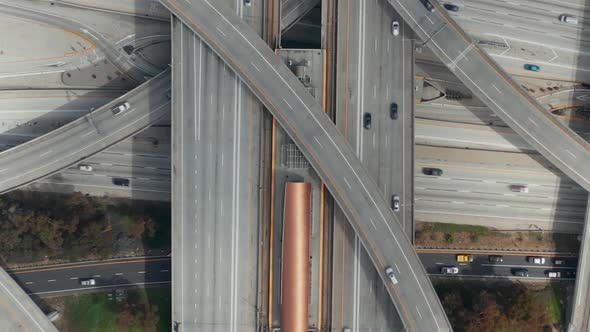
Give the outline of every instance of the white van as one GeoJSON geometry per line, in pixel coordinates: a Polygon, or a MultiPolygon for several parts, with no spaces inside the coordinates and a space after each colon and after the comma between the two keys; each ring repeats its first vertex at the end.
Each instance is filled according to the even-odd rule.
{"type": "Polygon", "coordinates": [[[560,15],[559,18],[560,21],[565,23],[576,24],[578,23],[578,19],[576,17],[568,15],[562,14],[564,15],[560,15]]]}

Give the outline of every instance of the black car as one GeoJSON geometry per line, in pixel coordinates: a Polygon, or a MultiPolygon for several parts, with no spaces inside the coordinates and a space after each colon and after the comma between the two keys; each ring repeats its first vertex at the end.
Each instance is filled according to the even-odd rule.
{"type": "Polygon", "coordinates": [[[395,120],[398,119],[398,104],[396,103],[391,103],[390,110],[390,117],[395,120]]]}
{"type": "Polygon", "coordinates": [[[113,178],[112,181],[114,185],[128,187],[130,183],[129,179],[121,178],[113,178]]]}
{"type": "Polygon", "coordinates": [[[437,168],[423,168],[423,174],[433,176],[440,176],[444,173],[443,172],[441,169],[437,168]]]}
{"type": "Polygon", "coordinates": [[[443,7],[448,10],[450,11],[457,12],[458,12],[460,8],[458,6],[451,4],[444,4],[443,7]]]}
{"type": "Polygon", "coordinates": [[[528,270],[526,269],[514,269],[513,268],[512,273],[514,276],[524,277],[528,277],[529,275],[528,270]]]}
{"type": "Polygon", "coordinates": [[[563,275],[564,278],[575,278],[576,276],[576,271],[565,271],[563,275]]]}
{"type": "Polygon", "coordinates": [[[489,262],[494,263],[499,263],[503,262],[503,257],[498,255],[489,255],[488,258],[489,262]]]}
{"type": "Polygon", "coordinates": [[[425,7],[429,12],[434,12],[434,7],[430,2],[429,0],[420,0],[425,7]]]}
{"type": "Polygon", "coordinates": [[[371,129],[372,120],[372,116],[371,113],[365,113],[363,119],[363,124],[364,128],[368,130],[371,129]]]}

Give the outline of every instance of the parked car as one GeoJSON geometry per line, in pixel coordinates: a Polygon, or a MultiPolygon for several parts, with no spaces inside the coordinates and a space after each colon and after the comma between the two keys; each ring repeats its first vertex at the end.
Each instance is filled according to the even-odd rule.
{"type": "Polygon", "coordinates": [[[560,21],[565,23],[576,24],[578,23],[578,19],[576,17],[564,14],[562,15],[560,15],[559,18],[560,21]]]}
{"type": "Polygon", "coordinates": [[[529,188],[527,185],[517,184],[512,184],[514,185],[510,185],[510,190],[514,192],[527,193],[529,192],[529,188]]]}
{"type": "Polygon", "coordinates": [[[459,7],[459,6],[452,4],[448,4],[448,3],[443,5],[444,8],[450,11],[457,12],[458,12],[460,8],[459,7]]]}
{"type": "Polygon", "coordinates": [[[534,264],[541,265],[545,264],[546,260],[544,257],[529,256],[528,258],[527,256],[527,261],[530,263],[534,264]]]}
{"type": "Polygon", "coordinates": [[[83,286],[92,286],[96,285],[96,280],[92,278],[89,278],[85,279],[80,279],[80,284],[83,286]]]}
{"type": "Polygon", "coordinates": [[[85,164],[79,164],[78,167],[78,169],[82,171],[86,171],[91,172],[93,169],[91,165],[85,164]]]}
{"type": "Polygon", "coordinates": [[[441,169],[437,168],[430,168],[426,167],[422,169],[423,173],[423,174],[433,176],[442,176],[443,172],[441,169]]]}
{"type": "Polygon", "coordinates": [[[460,273],[459,272],[459,268],[455,266],[445,266],[441,267],[441,273],[444,274],[448,274],[452,275],[460,273]]]}
{"type": "Polygon", "coordinates": [[[129,179],[123,178],[113,178],[112,182],[113,182],[114,185],[128,187],[130,183],[129,179]]]}
{"type": "Polygon", "coordinates": [[[434,12],[434,7],[430,1],[428,0],[420,0],[421,2],[429,12],[434,12]]]}
{"type": "Polygon", "coordinates": [[[499,263],[503,262],[503,256],[497,255],[489,255],[488,258],[489,262],[494,263],[499,263]]]}
{"type": "Polygon", "coordinates": [[[561,272],[557,271],[551,271],[547,270],[549,271],[545,271],[545,275],[549,278],[560,278],[561,276],[561,272]]]}
{"type": "Polygon", "coordinates": [[[561,258],[554,258],[553,260],[553,264],[556,265],[564,265],[566,264],[566,260],[561,258]]]}
{"type": "Polygon", "coordinates": [[[463,263],[464,262],[472,262],[474,258],[473,259],[473,255],[465,254],[460,254],[456,256],[456,257],[457,262],[463,263]]]}
{"type": "Polygon", "coordinates": [[[392,208],[394,212],[396,212],[400,210],[400,199],[399,195],[393,195],[392,198],[392,208]]]}
{"type": "Polygon", "coordinates": [[[528,270],[526,269],[522,269],[518,268],[520,269],[514,269],[512,270],[512,274],[515,276],[524,277],[528,277],[529,275],[528,270]]]}
{"type": "Polygon", "coordinates": [[[390,108],[390,115],[391,119],[395,119],[394,120],[398,119],[398,104],[396,103],[391,103],[390,108]]]}
{"type": "Polygon", "coordinates": [[[119,113],[127,110],[130,108],[130,104],[127,102],[125,102],[111,109],[112,113],[115,115],[119,113]]]}
{"type": "Polygon", "coordinates": [[[385,271],[387,275],[393,284],[397,284],[398,282],[395,276],[395,274],[393,268],[389,267],[387,267],[385,271]]]}
{"type": "Polygon", "coordinates": [[[372,121],[372,117],[371,113],[368,113],[368,112],[364,114],[363,120],[363,124],[364,128],[368,130],[371,129],[372,121]]]}
{"type": "Polygon", "coordinates": [[[392,32],[393,36],[397,36],[399,35],[400,25],[399,21],[395,20],[393,21],[392,22],[392,32]]]}
{"type": "Polygon", "coordinates": [[[534,71],[534,72],[538,72],[540,71],[540,67],[536,65],[532,64],[525,64],[524,67],[525,70],[534,71]]]}

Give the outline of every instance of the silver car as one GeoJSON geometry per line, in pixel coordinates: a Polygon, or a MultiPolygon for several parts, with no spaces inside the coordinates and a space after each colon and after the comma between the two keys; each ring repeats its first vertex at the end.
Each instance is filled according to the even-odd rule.
{"type": "Polygon", "coordinates": [[[395,274],[393,268],[389,267],[387,267],[385,271],[387,275],[393,284],[397,284],[398,282],[395,276],[395,274]]]}
{"type": "Polygon", "coordinates": [[[394,212],[398,212],[400,209],[400,199],[399,195],[393,195],[392,198],[392,208],[394,212]]]}

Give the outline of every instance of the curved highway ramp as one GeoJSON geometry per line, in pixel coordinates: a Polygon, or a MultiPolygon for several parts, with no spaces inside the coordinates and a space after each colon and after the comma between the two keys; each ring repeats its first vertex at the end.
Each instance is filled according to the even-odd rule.
{"type": "Polygon", "coordinates": [[[53,174],[105,149],[123,139],[147,127],[169,112],[170,108],[170,101],[167,95],[170,88],[170,71],[166,70],[133,90],[98,109],[68,124],[37,138],[0,153],[0,194],[13,190],[53,174]],[[126,110],[116,114],[110,110],[127,101],[131,107],[126,110]]]}
{"type": "Polygon", "coordinates": [[[160,0],[164,5],[176,15],[218,54],[242,79],[271,112],[300,148],[327,186],[360,237],[384,283],[407,329],[411,331],[450,331],[451,328],[441,304],[412,246],[391,209],[351,148],[321,107],[305,89],[278,56],[274,54],[255,32],[250,29],[230,8],[211,4],[213,0],[160,0]],[[390,266],[395,272],[397,284],[393,283],[384,271],[390,266]]]}

